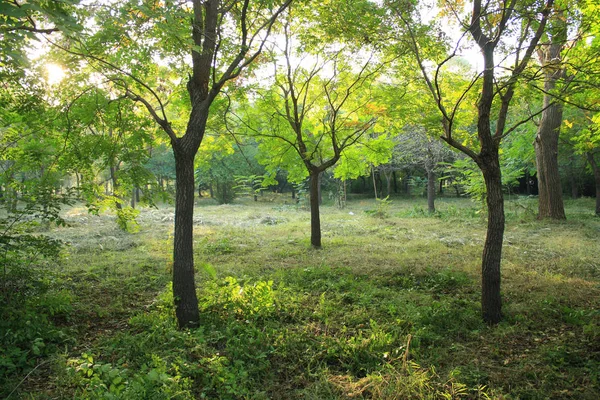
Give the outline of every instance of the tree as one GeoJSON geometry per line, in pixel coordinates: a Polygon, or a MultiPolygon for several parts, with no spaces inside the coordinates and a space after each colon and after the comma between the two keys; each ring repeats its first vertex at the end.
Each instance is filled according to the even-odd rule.
{"type": "MultiPolygon", "coordinates": [[[[72,170],[77,166],[75,173],[80,173],[85,183],[79,186],[89,204],[99,205],[103,208],[112,208],[116,210],[117,222],[122,229],[127,230],[138,227],[133,219],[137,213],[125,205],[125,199],[131,196],[133,209],[136,201],[134,192],[150,180],[151,174],[144,165],[149,157],[148,149],[151,145],[155,129],[154,124],[145,117],[145,111],[135,103],[111,99],[111,93],[93,86],[69,101],[64,115],[68,123],[66,138],[69,152],[69,162],[64,165],[66,171],[72,170]],[[104,178],[100,183],[97,178],[104,178]],[[104,184],[105,190],[99,189],[104,184]]],[[[79,88],[68,88],[66,82],[63,86],[66,93],[72,93],[79,88]]]]}
{"type": "Polygon", "coordinates": [[[428,213],[435,213],[435,196],[437,179],[436,178],[440,163],[445,163],[450,162],[453,157],[452,152],[437,139],[427,132],[421,127],[415,127],[406,127],[407,131],[399,135],[398,140],[398,144],[400,160],[401,165],[417,166],[421,168],[425,171],[427,179],[427,193],[428,213]]]}
{"type": "Polygon", "coordinates": [[[581,24],[589,35],[587,40],[579,40],[574,48],[572,57],[575,61],[568,65],[578,76],[575,85],[576,89],[575,94],[564,100],[578,109],[573,118],[564,122],[574,133],[568,138],[577,153],[584,155],[593,173],[596,195],[596,204],[595,211],[596,215],[600,215],[600,165],[599,161],[600,147],[600,109],[597,102],[600,85],[600,69],[598,68],[600,59],[600,27],[597,16],[600,9],[596,2],[582,2],[581,7],[583,16],[581,24]]]}
{"type": "Polygon", "coordinates": [[[191,5],[166,2],[139,3],[135,1],[123,3],[117,10],[104,7],[100,2],[97,7],[98,30],[90,37],[71,48],[61,47],[73,55],[83,57],[106,76],[117,96],[124,96],[143,105],[152,118],[168,136],[174,154],[176,175],[175,224],[173,259],[173,293],[178,323],[181,328],[199,326],[199,313],[194,278],[193,241],[194,179],[194,159],[204,137],[212,105],[227,84],[236,78],[257,59],[278,17],[292,1],[244,1],[193,0],[191,5]],[[161,67],[160,58],[173,74],[166,74],[181,82],[181,74],[189,72],[187,83],[188,107],[181,110],[169,109],[170,98],[181,96],[181,91],[167,90],[169,82],[156,74],[161,67]],[[191,54],[191,68],[185,61],[187,54],[191,54]],[[161,46],[160,55],[155,54],[158,42],[161,46]]]}
{"type": "MultiPolygon", "coordinates": [[[[477,165],[484,176],[488,214],[487,232],[482,255],[482,313],[484,321],[490,324],[497,324],[502,319],[500,286],[501,280],[500,268],[505,221],[499,150],[502,139],[522,123],[517,123],[510,128],[506,126],[510,106],[517,84],[521,78],[545,30],[549,15],[553,6],[553,0],[548,0],[542,4],[535,2],[517,4],[516,0],[504,0],[482,4],[482,0],[473,0],[470,17],[460,22],[462,27],[468,32],[479,48],[483,59],[483,71],[476,75],[457,100],[450,104],[439,82],[442,67],[458,52],[460,41],[450,55],[439,63],[432,78],[427,68],[420,49],[418,33],[410,18],[396,2],[391,2],[395,14],[402,22],[408,32],[415,57],[428,87],[442,117],[443,131],[442,138],[445,142],[469,156],[477,165]],[[476,89],[480,92],[477,107],[477,141],[466,142],[455,136],[455,119],[460,106],[468,93],[476,89]],[[494,56],[505,46],[511,48],[511,43],[503,42],[504,37],[513,36],[517,38],[512,50],[513,57],[506,72],[501,73],[494,56]]],[[[455,3],[446,3],[458,16],[460,11],[454,8],[455,3]]]]}
{"type": "Polygon", "coordinates": [[[345,62],[349,55],[343,50],[323,49],[320,55],[294,53],[292,43],[295,38],[288,23],[285,27],[285,44],[282,50],[283,66],[279,67],[275,63],[276,73],[274,85],[265,92],[256,92],[259,97],[257,101],[258,115],[244,118],[244,124],[259,143],[259,150],[263,152],[262,161],[267,164],[267,171],[273,172],[282,167],[288,171],[288,180],[298,183],[308,175],[309,181],[311,220],[311,246],[318,249],[322,247],[320,223],[319,200],[321,174],[336,164],[348,149],[368,140],[368,134],[377,122],[377,116],[382,110],[373,102],[369,88],[382,67],[382,63],[375,63],[372,57],[368,57],[356,73],[352,72],[352,66],[345,62]],[[311,68],[301,67],[310,63],[311,56],[315,59],[311,68]],[[297,57],[303,60],[296,65],[293,60],[297,57]]]}
{"type": "Polygon", "coordinates": [[[19,303],[23,304],[47,276],[39,270],[43,258],[58,258],[63,243],[43,233],[36,232],[30,228],[39,222],[49,225],[50,223],[63,224],[60,214],[61,205],[73,203],[73,192],[61,190],[61,181],[65,174],[60,168],[63,148],[59,111],[45,101],[44,84],[35,76],[30,75],[18,80],[8,81],[0,85],[0,296],[5,307],[1,311],[5,311],[19,303]]]}
{"type": "Polygon", "coordinates": [[[561,54],[567,44],[567,18],[564,10],[556,10],[549,18],[548,28],[544,35],[547,42],[540,44],[537,51],[544,78],[544,99],[542,116],[534,143],[536,158],[539,197],[538,218],[565,219],[565,216],[558,162],[558,150],[560,131],[563,120],[563,104],[554,97],[554,93],[566,76],[566,67],[563,63],[561,54]]]}

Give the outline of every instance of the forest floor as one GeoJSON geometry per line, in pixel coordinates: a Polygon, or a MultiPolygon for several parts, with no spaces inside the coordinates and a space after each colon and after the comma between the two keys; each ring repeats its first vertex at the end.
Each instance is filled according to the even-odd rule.
{"type": "Polygon", "coordinates": [[[310,213],[277,196],[217,206],[208,198],[198,203],[195,215],[195,247],[201,328],[189,331],[176,330],[170,287],[173,208],[141,209],[138,233],[125,233],[118,228],[113,215],[90,216],[83,206],[63,211],[68,226],[49,229],[48,234],[67,243],[62,259],[43,270],[45,291],[32,295],[4,335],[0,360],[0,397],[31,399],[75,398],[80,399],[423,399],[466,398],[523,399],[600,399],[600,218],[593,217],[593,198],[567,201],[567,222],[538,221],[535,217],[536,199],[514,197],[507,202],[507,223],[502,265],[503,323],[489,328],[480,319],[480,262],[486,224],[477,204],[465,199],[437,199],[437,213],[428,216],[424,199],[394,199],[390,202],[354,199],[343,210],[328,204],[322,207],[323,250],[310,249],[310,213]],[[10,331],[25,340],[8,341],[10,331]]]}

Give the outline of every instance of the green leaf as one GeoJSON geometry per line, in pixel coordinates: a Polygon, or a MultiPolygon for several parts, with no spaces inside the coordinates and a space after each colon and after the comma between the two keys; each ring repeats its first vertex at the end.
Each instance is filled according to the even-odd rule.
{"type": "Polygon", "coordinates": [[[200,266],[210,277],[214,279],[217,277],[217,273],[216,270],[212,264],[208,263],[202,263],[200,266]]]}

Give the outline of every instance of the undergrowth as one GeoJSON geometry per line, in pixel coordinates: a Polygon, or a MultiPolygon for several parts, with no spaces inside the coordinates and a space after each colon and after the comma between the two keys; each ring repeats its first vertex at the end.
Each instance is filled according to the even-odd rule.
{"type": "Polygon", "coordinates": [[[311,251],[308,239],[308,215],[289,208],[252,205],[206,206],[198,209],[195,231],[201,328],[193,330],[177,330],[169,282],[171,234],[166,210],[140,213],[140,232],[127,235],[100,217],[94,221],[95,236],[86,231],[89,220],[54,233],[71,244],[71,254],[51,278],[45,297],[33,297],[22,307],[22,317],[3,320],[4,354],[21,349],[22,365],[9,371],[4,365],[2,396],[16,389],[10,398],[147,399],[487,399],[598,399],[600,374],[600,288],[597,258],[600,221],[588,217],[583,202],[573,204],[568,222],[558,223],[539,222],[517,207],[518,211],[508,215],[503,266],[504,322],[488,328],[480,319],[479,265],[486,220],[466,201],[438,202],[438,212],[431,216],[416,211],[414,203],[395,199],[385,206],[385,218],[375,218],[364,212],[381,206],[369,201],[352,202],[343,210],[325,208],[323,215],[324,251],[311,251]]]}

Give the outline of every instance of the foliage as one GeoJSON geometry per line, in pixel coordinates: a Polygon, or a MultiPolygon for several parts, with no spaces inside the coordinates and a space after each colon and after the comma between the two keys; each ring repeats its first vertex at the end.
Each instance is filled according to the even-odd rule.
{"type": "Polygon", "coordinates": [[[23,68],[29,65],[30,61],[27,55],[27,44],[38,41],[42,35],[50,35],[55,32],[62,32],[67,35],[73,35],[81,31],[82,27],[74,16],[73,12],[79,0],[44,1],[40,0],[24,2],[0,0],[0,53],[1,57],[0,66],[0,78],[4,80],[8,77],[23,76],[23,68]]]}
{"type": "Polygon", "coordinates": [[[52,319],[68,316],[71,311],[72,295],[55,287],[53,269],[58,261],[64,242],[42,233],[53,225],[64,225],[64,220],[58,215],[62,204],[72,204],[72,197],[68,195],[56,197],[50,192],[44,192],[39,197],[32,193],[19,199],[20,204],[16,210],[2,208],[4,216],[0,218],[0,263],[2,267],[0,279],[0,328],[3,333],[0,338],[0,387],[12,381],[4,379],[33,367],[37,364],[37,359],[54,353],[58,345],[70,340],[63,330],[54,326],[52,319]]]}
{"type": "Polygon", "coordinates": [[[129,399],[133,398],[142,399],[193,399],[190,390],[190,380],[183,378],[175,371],[171,371],[165,362],[158,356],[153,356],[150,363],[142,366],[138,371],[133,372],[126,368],[96,360],[93,354],[83,353],[79,359],[68,359],[66,372],[74,385],[79,388],[76,395],[80,399],[129,399]]]}
{"type": "MultiPolygon", "coordinates": [[[[452,164],[453,172],[457,183],[465,188],[465,192],[475,201],[481,205],[484,210],[486,206],[486,188],[482,174],[471,159],[463,158],[457,160],[452,164]]],[[[510,191],[510,187],[516,184],[519,178],[523,176],[524,170],[520,167],[513,169],[508,166],[503,167],[512,160],[502,157],[501,164],[503,166],[502,185],[510,191]]]]}
{"type": "MultiPolygon", "coordinates": [[[[501,396],[559,397],[564,389],[576,396],[594,398],[598,367],[594,357],[598,333],[595,288],[598,273],[593,266],[597,251],[597,219],[589,219],[589,198],[566,203],[572,219],[548,229],[547,223],[508,212],[510,233],[505,251],[506,268],[514,272],[504,285],[507,320],[493,330],[479,319],[478,275],[474,273],[484,228],[472,203],[463,199],[439,199],[437,215],[412,213],[421,200],[394,199],[387,209],[389,217],[381,221],[363,212],[378,207],[374,200],[349,201],[345,210],[324,206],[324,232],[335,245],[326,252],[305,251],[304,216],[282,203],[288,197],[277,199],[277,207],[247,200],[231,206],[202,206],[202,223],[195,227],[202,260],[210,266],[199,270],[204,284],[198,293],[202,323],[199,329],[180,331],[176,325],[169,281],[169,233],[173,226],[163,218],[172,214],[172,208],[141,209],[142,229],[136,236],[121,233],[109,216],[87,216],[76,209],[66,217],[71,227],[51,230],[52,234],[70,242],[71,254],[47,283],[57,289],[22,305],[30,311],[22,319],[10,318],[3,332],[18,332],[11,339],[11,361],[20,368],[6,370],[6,395],[32,368],[46,361],[18,389],[17,396],[49,396],[67,398],[134,398],[174,396],[180,398],[232,398],[394,398],[394,393],[410,398],[501,396]],[[270,226],[261,222],[268,217],[279,222],[270,226]],[[74,329],[55,327],[65,321],[74,329]]],[[[519,199],[507,203],[509,212],[517,201],[535,204],[535,199],[519,199]]]]}
{"type": "Polygon", "coordinates": [[[257,99],[252,105],[243,105],[241,119],[238,124],[259,143],[258,161],[265,165],[268,174],[273,178],[280,169],[287,171],[289,182],[300,183],[318,168],[321,172],[336,165],[335,176],[344,179],[354,178],[364,174],[370,163],[377,165],[388,161],[392,146],[384,125],[385,106],[378,102],[380,96],[375,81],[384,65],[381,61],[375,62],[373,54],[361,57],[362,66],[356,73],[346,61],[350,51],[343,47],[339,51],[332,45],[320,50],[324,55],[322,59],[317,55],[291,47],[296,40],[294,28],[286,28],[286,48],[272,54],[276,74],[274,83],[269,86],[254,89],[253,94],[257,99]],[[315,58],[315,62],[293,65],[291,59],[297,57],[303,59],[315,58]],[[277,60],[283,57],[283,63],[277,60]]]}
{"type": "Polygon", "coordinates": [[[256,197],[259,194],[265,189],[261,184],[266,180],[266,176],[262,175],[238,175],[234,177],[236,185],[233,189],[241,195],[250,196],[256,197]]]}
{"type": "Polygon", "coordinates": [[[392,203],[388,196],[381,199],[376,199],[376,208],[374,209],[365,210],[366,213],[377,218],[384,219],[389,217],[389,209],[392,203]]]}
{"type": "MultiPolygon", "coordinates": [[[[438,135],[482,164],[490,153],[498,153],[504,188],[510,188],[524,172],[534,174],[532,146],[535,125],[523,123],[539,108],[541,97],[519,83],[521,77],[536,78],[539,65],[523,70],[496,59],[493,65],[509,68],[494,75],[494,68],[482,70],[456,54],[467,49],[462,41],[448,48],[447,16],[465,17],[465,28],[474,30],[462,2],[442,2],[440,18],[418,18],[422,5],[407,1],[297,2],[288,10],[286,1],[194,1],[195,8],[170,1],[92,1],[79,8],[77,0],[0,1],[0,266],[0,395],[40,398],[318,398],[598,398],[598,303],[598,220],[589,218],[590,198],[567,203],[573,218],[552,227],[534,219],[535,198],[511,197],[507,203],[508,230],[502,256],[504,321],[493,329],[479,321],[480,275],[472,272],[485,235],[479,208],[457,199],[440,199],[436,214],[427,214],[419,198],[346,201],[345,181],[371,174],[387,177],[389,196],[392,171],[403,171],[409,186],[421,190],[426,182],[420,175],[456,158],[434,140],[438,135]],[[193,167],[200,197],[209,189],[219,203],[228,205],[217,208],[201,199],[201,216],[192,221],[193,207],[184,212],[198,247],[171,257],[173,211],[169,208],[139,209],[125,205],[141,189],[143,205],[173,199],[177,163],[169,144],[186,161],[190,187],[193,167]],[[184,266],[182,256],[200,256],[203,287],[199,290],[200,328],[177,330],[171,288],[163,289],[173,269],[193,271],[193,258],[184,266]],[[335,190],[341,211],[325,205],[322,234],[333,244],[327,252],[306,252],[307,226],[297,207],[307,207],[307,175],[319,176],[335,190]],[[259,207],[243,195],[257,196],[270,184],[280,189],[289,181],[298,192],[296,205],[278,194],[265,195],[273,205],[259,207]],[[43,34],[54,43],[51,51],[34,61],[24,56],[43,34]],[[50,85],[43,71],[49,61],[61,66],[67,77],[50,85]],[[75,194],[82,195],[92,213],[71,208],[75,194]],[[477,125],[477,104],[486,106],[482,116],[500,116],[477,125]],[[484,125],[495,133],[491,141],[477,130],[484,125]],[[418,71],[430,74],[430,82],[423,82],[418,71]],[[197,33],[215,26],[214,35],[197,33]],[[492,99],[477,95],[485,87],[492,99]],[[411,48],[422,60],[406,55],[411,48]],[[272,24],[280,12],[283,24],[272,24]]],[[[573,146],[563,153],[572,165],[562,173],[592,182],[582,163],[584,154],[592,167],[598,160],[600,118],[597,113],[598,6],[586,0],[575,5],[590,36],[569,48],[569,70],[575,90],[562,99],[581,108],[566,107],[563,140],[573,146]]],[[[503,10],[501,2],[491,2],[489,12],[480,14],[480,29],[494,39],[483,44],[498,54],[526,54],[511,48],[533,38],[531,31],[522,33],[522,42],[503,39],[539,26],[539,18],[550,10],[531,0],[503,10]]],[[[470,195],[483,202],[486,187],[473,162],[460,158],[442,178],[457,177],[470,195]]]]}

